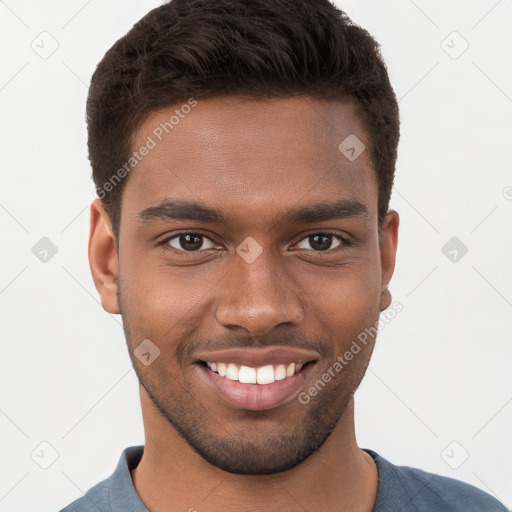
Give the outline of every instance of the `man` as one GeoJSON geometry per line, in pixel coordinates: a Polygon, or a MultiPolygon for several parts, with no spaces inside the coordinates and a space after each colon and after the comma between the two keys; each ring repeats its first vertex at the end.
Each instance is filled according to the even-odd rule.
{"type": "Polygon", "coordinates": [[[139,380],[146,445],[126,448],[113,475],[63,510],[67,511],[317,511],[506,511],[495,498],[465,483],[409,467],[397,467],[371,450],[357,447],[354,426],[354,394],[368,366],[375,343],[379,315],[392,305],[388,287],[394,270],[399,224],[398,212],[388,209],[394,174],[399,136],[398,105],[375,40],[326,0],[173,0],[150,12],[108,51],[93,75],[87,107],[90,156],[98,197],[91,205],[90,268],[105,311],[122,316],[129,353],[139,380]]]}

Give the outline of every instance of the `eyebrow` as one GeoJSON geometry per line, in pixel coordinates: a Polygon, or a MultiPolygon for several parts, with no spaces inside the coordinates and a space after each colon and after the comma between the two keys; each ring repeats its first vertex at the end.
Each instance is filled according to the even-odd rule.
{"type": "MultiPolygon", "coordinates": [[[[157,205],[149,207],[139,212],[138,218],[141,223],[147,223],[171,220],[186,220],[217,224],[229,224],[233,217],[222,209],[209,206],[204,203],[186,200],[172,200],[166,199],[157,205]]],[[[364,204],[356,200],[343,199],[333,202],[321,202],[292,208],[277,216],[280,222],[297,223],[311,223],[360,216],[368,217],[368,209],[364,204]]]]}

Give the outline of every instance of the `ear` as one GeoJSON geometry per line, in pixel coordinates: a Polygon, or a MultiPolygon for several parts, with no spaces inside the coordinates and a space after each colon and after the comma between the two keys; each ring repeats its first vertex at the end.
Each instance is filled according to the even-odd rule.
{"type": "Polygon", "coordinates": [[[90,206],[90,229],[88,250],[89,262],[91,271],[95,286],[100,295],[102,307],[108,312],[112,314],[119,314],[119,306],[117,298],[117,293],[118,259],[115,246],[115,240],[110,217],[106,211],[100,199],[95,199],[90,206]]]}
{"type": "Polygon", "coordinates": [[[398,240],[399,216],[397,212],[389,209],[382,227],[379,232],[379,242],[381,258],[381,286],[380,309],[381,313],[391,305],[391,295],[388,286],[393,274],[395,265],[398,240]]]}

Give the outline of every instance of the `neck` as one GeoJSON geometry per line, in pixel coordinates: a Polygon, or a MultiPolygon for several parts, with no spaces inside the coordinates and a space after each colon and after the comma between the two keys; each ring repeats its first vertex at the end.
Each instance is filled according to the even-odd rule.
{"type": "Polygon", "coordinates": [[[250,510],[254,512],[272,510],[286,512],[301,509],[313,512],[321,510],[371,512],[377,495],[378,479],[377,469],[372,458],[357,446],[354,427],[354,401],[350,400],[336,426],[320,449],[297,466],[287,471],[270,475],[236,475],[221,470],[208,463],[188,445],[161,415],[141,385],[140,390],[146,440],[142,458],[138,466],[131,472],[134,486],[143,503],[152,512],[169,512],[173,510],[196,510],[201,512],[250,510]]]}

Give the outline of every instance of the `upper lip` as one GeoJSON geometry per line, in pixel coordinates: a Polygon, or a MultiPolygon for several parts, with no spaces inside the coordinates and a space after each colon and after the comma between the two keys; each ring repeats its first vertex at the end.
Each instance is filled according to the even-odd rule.
{"type": "Polygon", "coordinates": [[[267,347],[269,348],[251,349],[228,349],[216,351],[202,352],[197,354],[197,362],[201,361],[208,362],[223,362],[255,367],[259,367],[271,364],[285,364],[294,362],[304,364],[311,361],[315,361],[319,358],[319,354],[313,351],[295,348],[281,347],[267,347]]]}

